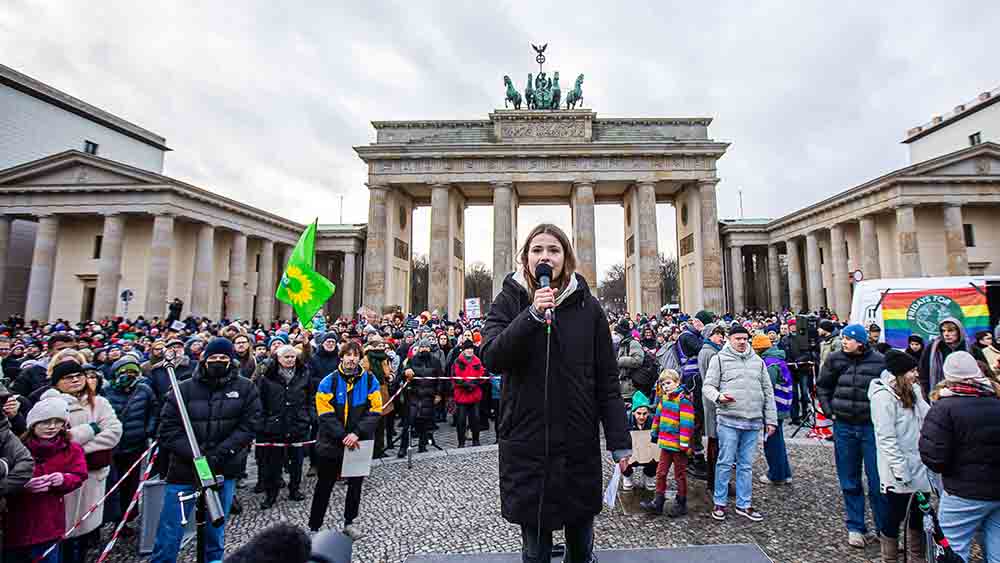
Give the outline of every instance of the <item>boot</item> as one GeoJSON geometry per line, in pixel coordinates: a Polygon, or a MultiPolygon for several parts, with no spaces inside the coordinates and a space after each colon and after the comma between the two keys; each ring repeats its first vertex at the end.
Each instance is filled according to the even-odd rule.
{"type": "Polygon", "coordinates": [[[881,554],[881,559],[882,563],[897,563],[898,553],[898,547],[897,538],[889,538],[881,535],[879,538],[881,554]]]}
{"type": "Polygon", "coordinates": [[[908,552],[908,559],[909,563],[926,563],[926,552],[923,541],[924,535],[921,531],[907,530],[906,544],[908,552]]]}
{"type": "Polygon", "coordinates": [[[478,447],[481,445],[479,440],[477,439],[473,439],[472,442],[472,446],[474,447],[478,447]]]}
{"type": "Polygon", "coordinates": [[[666,513],[667,517],[674,518],[687,515],[686,497],[681,496],[677,496],[674,503],[666,513]]]}
{"type": "Polygon", "coordinates": [[[655,514],[662,514],[664,505],[666,500],[664,494],[657,493],[652,501],[644,501],[640,502],[640,506],[642,509],[655,514]]]}
{"type": "Polygon", "coordinates": [[[273,507],[277,501],[278,495],[278,490],[274,489],[266,490],[266,496],[265,500],[261,503],[260,510],[267,510],[273,507]]]}
{"type": "Polygon", "coordinates": [[[297,502],[302,501],[306,499],[305,495],[297,488],[289,489],[288,500],[297,502]]]}

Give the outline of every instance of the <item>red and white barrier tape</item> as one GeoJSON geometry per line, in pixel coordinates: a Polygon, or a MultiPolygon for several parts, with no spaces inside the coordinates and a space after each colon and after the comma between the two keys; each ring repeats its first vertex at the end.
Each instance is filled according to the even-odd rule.
{"type": "Polygon", "coordinates": [[[33,560],[32,563],[38,563],[50,555],[53,550],[63,542],[89,517],[100,507],[104,504],[107,499],[115,492],[124,481],[126,477],[140,465],[143,459],[153,451],[157,444],[154,440],[152,444],[120,478],[118,482],[112,487],[107,492],[102,498],[89,509],[84,514],[71,528],[64,533],[62,537],[41,555],[33,560]]]}
{"type": "Polygon", "coordinates": [[[96,563],[103,563],[110,554],[127,522],[131,513],[138,503],[144,488],[143,484],[148,480],[158,453],[158,451],[153,451],[149,461],[131,501],[121,521],[116,528],[111,539],[100,555],[96,563]]]}
{"type": "Polygon", "coordinates": [[[254,443],[253,446],[256,447],[301,447],[307,445],[315,444],[318,440],[309,440],[309,441],[289,443],[254,443]]]}

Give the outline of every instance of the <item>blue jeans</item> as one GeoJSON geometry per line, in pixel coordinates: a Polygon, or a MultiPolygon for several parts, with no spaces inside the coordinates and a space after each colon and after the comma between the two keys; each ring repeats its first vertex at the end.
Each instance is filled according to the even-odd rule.
{"type": "Polygon", "coordinates": [[[792,477],[792,472],[788,459],[785,441],[783,434],[783,421],[779,421],[775,432],[770,438],[766,438],[764,444],[764,452],[768,467],[767,477],[773,482],[786,481],[792,477]]]}
{"type": "Polygon", "coordinates": [[[888,504],[885,496],[881,493],[877,467],[877,458],[873,424],[856,425],[835,420],[833,430],[836,467],[839,482],[845,502],[846,526],[849,532],[866,533],[864,490],[861,479],[862,464],[867,477],[869,501],[875,525],[878,530],[885,530],[888,520],[888,504]]]}
{"type": "Polygon", "coordinates": [[[972,540],[981,527],[984,537],[979,541],[985,550],[988,563],[1000,563],[1000,501],[984,501],[967,499],[945,493],[941,498],[938,515],[942,531],[956,553],[968,562],[972,540]]]}
{"type": "Polygon", "coordinates": [[[717,428],[717,434],[719,442],[719,455],[716,467],[716,476],[714,492],[714,503],[718,506],[726,506],[728,497],[728,487],[734,466],[736,474],[735,482],[736,494],[736,507],[743,509],[751,507],[752,493],[752,466],[756,453],[756,444],[760,430],[742,430],[719,424],[717,428]]]}
{"type": "MultiPolygon", "coordinates": [[[[151,563],[176,563],[181,542],[184,534],[184,527],[181,523],[181,511],[178,493],[188,494],[196,489],[193,485],[167,484],[164,503],[160,516],[151,563]]],[[[206,523],[205,534],[205,561],[222,561],[224,552],[224,538],[225,520],[219,528],[206,523]]],[[[225,479],[220,495],[224,514],[228,515],[235,491],[235,480],[225,479]]],[[[185,517],[191,519],[197,502],[193,500],[184,502],[185,517]]]]}

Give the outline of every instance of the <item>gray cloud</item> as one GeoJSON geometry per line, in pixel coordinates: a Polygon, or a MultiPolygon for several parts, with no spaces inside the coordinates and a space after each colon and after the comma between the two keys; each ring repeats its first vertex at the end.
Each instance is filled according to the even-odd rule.
{"type": "MultiPolygon", "coordinates": [[[[914,3],[841,4],[724,2],[694,8],[675,3],[530,3],[319,3],[308,8],[263,2],[234,5],[193,2],[137,8],[131,3],[65,4],[8,0],[0,12],[0,51],[8,65],[166,136],[175,151],[167,156],[167,174],[300,221],[336,221],[340,194],[345,196],[344,220],[358,223],[367,220],[366,171],[350,147],[372,141],[371,120],[481,118],[502,103],[502,75],[509,74],[519,83],[536,68],[528,42],[549,42],[549,67],[569,76],[587,73],[586,104],[603,116],[712,116],[712,136],[734,144],[719,164],[719,205],[722,218],[737,215],[737,190],[743,188],[745,216],[779,216],[907,163],[905,147],[899,144],[905,130],[997,84],[989,45],[1000,17],[1000,5],[993,3],[914,3]]],[[[623,259],[622,209],[604,205],[597,210],[599,271],[623,259]]],[[[525,208],[520,216],[522,233],[538,220],[553,220],[568,228],[568,210],[525,208]]],[[[660,206],[660,243],[670,253],[675,242],[672,207],[660,206]]],[[[468,261],[493,262],[487,237],[467,241],[468,261]]],[[[492,222],[489,207],[468,211],[476,225],[492,222]]],[[[428,235],[415,236],[414,251],[426,252],[428,235]]],[[[414,227],[427,229],[419,212],[414,227]]]]}

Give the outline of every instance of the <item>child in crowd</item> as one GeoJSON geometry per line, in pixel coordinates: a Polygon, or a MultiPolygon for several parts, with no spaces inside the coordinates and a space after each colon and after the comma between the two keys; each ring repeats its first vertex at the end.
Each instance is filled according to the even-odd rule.
{"type": "MultiPolygon", "coordinates": [[[[642,487],[644,482],[647,490],[655,490],[656,484],[656,478],[657,460],[643,464],[636,462],[631,463],[623,473],[622,485],[624,491],[630,491],[635,487],[642,487]],[[642,473],[633,473],[637,467],[642,467],[642,473]]],[[[640,391],[636,391],[632,398],[632,414],[629,418],[628,425],[628,431],[650,431],[653,427],[653,422],[650,413],[648,398],[640,391]]]]}
{"type": "Polygon", "coordinates": [[[687,515],[687,487],[686,472],[688,455],[691,449],[690,442],[694,425],[694,408],[690,397],[681,386],[681,377],[677,371],[667,368],[661,372],[657,382],[657,394],[659,398],[652,424],[652,441],[660,446],[660,455],[656,473],[656,494],[653,500],[639,504],[644,509],[660,515],[663,511],[667,487],[666,480],[669,469],[673,464],[677,491],[676,501],[666,514],[672,518],[687,515]]]}
{"type": "Polygon", "coordinates": [[[5,519],[4,542],[4,562],[25,562],[60,563],[60,549],[53,549],[45,558],[40,557],[65,534],[66,521],[63,496],[79,488],[88,477],[87,467],[82,447],[71,441],[67,428],[69,409],[67,402],[59,396],[42,398],[29,412],[27,418],[28,431],[22,439],[35,460],[33,476],[25,485],[22,491],[6,498],[9,517],[5,519]]]}

